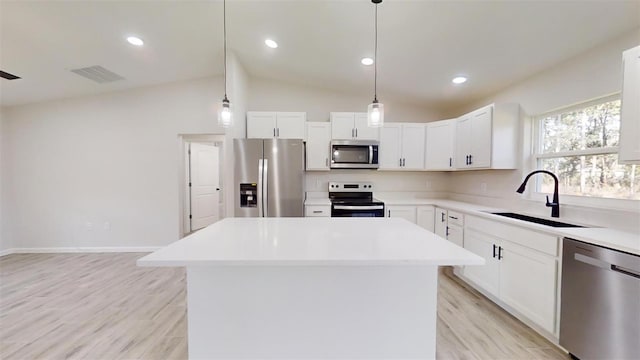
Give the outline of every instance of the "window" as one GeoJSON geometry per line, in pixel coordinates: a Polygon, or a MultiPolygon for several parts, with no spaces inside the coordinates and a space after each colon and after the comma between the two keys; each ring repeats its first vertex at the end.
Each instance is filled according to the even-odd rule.
{"type": "MultiPolygon", "coordinates": [[[[534,156],[537,163],[537,168],[550,171],[558,176],[560,184],[560,194],[591,197],[640,200],[640,166],[618,164],[618,147],[620,123],[620,98],[616,95],[543,115],[537,118],[538,126],[538,135],[537,150],[534,156]]],[[[553,178],[546,176],[538,176],[537,191],[548,193],[553,192],[553,178]]]]}

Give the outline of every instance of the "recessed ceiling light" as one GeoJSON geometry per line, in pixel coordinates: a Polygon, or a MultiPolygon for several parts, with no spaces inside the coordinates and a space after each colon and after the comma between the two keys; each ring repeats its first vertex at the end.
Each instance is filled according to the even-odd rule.
{"type": "Polygon", "coordinates": [[[266,39],[265,42],[266,45],[271,48],[275,48],[274,49],[278,47],[278,45],[274,40],[270,39],[266,39]]]}
{"type": "Polygon", "coordinates": [[[131,44],[137,46],[141,46],[144,44],[143,40],[137,37],[133,36],[129,36],[128,38],[127,36],[127,41],[131,44]]]}
{"type": "Polygon", "coordinates": [[[452,82],[455,84],[461,84],[466,82],[467,81],[467,77],[461,76],[459,76],[454,78],[453,77],[452,82]]]}
{"type": "Polygon", "coordinates": [[[367,65],[368,66],[373,64],[374,62],[375,61],[371,58],[365,57],[366,58],[362,58],[361,62],[363,65],[367,65]]]}

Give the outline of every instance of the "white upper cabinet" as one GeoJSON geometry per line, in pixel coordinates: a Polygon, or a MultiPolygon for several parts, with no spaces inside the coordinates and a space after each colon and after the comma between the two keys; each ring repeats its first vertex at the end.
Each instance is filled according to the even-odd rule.
{"type": "Polygon", "coordinates": [[[640,61],[640,46],[623,51],[623,81],[621,111],[621,118],[619,148],[619,162],[631,164],[640,164],[640,61]]]}
{"type": "Polygon", "coordinates": [[[426,127],[425,162],[425,170],[451,170],[455,169],[454,158],[455,131],[456,129],[456,119],[451,119],[428,123],[427,122],[426,127]]]}
{"type": "Polygon", "coordinates": [[[455,165],[457,169],[513,169],[518,167],[518,146],[519,104],[492,104],[459,117],[456,121],[455,140],[455,165]]]}
{"type": "Polygon", "coordinates": [[[306,113],[302,112],[252,112],[247,112],[247,138],[270,138],[293,139],[305,139],[305,133],[306,113]]]}
{"type": "Polygon", "coordinates": [[[379,140],[379,128],[372,128],[367,126],[367,113],[342,112],[330,112],[331,130],[331,135],[332,139],[343,140],[379,140]]]}
{"type": "Polygon", "coordinates": [[[328,122],[307,122],[306,160],[306,170],[314,170],[329,171],[331,130],[331,124],[328,122]]]}
{"type": "Polygon", "coordinates": [[[415,123],[387,123],[381,128],[380,137],[380,153],[379,151],[380,170],[424,170],[425,124],[415,123]]]}

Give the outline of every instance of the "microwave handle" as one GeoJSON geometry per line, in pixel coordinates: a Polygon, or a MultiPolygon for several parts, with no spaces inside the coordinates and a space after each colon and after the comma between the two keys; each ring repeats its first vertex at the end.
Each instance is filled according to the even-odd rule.
{"type": "Polygon", "coordinates": [[[369,164],[373,164],[373,145],[370,145],[369,148],[369,164]]]}

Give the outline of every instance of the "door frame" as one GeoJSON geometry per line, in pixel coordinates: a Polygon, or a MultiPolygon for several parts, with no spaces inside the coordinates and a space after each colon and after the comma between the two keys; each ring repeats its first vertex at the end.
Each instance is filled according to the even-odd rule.
{"type": "Polygon", "coordinates": [[[179,150],[178,192],[179,238],[182,238],[191,232],[189,214],[189,210],[191,206],[190,191],[188,186],[189,172],[189,153],[188,155],[189,144],[193,142],[204,143],[214,145],[219,148],[219,166],[220,186],[223,191],[220,191],[219,209],[220,219],[225,218],[225,194],[224,190],[226,186],[225,181],[223,161],[224,161],[225,135],[213,134],[184,134],[179,136],[179,150]]]}

